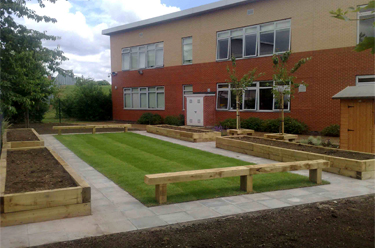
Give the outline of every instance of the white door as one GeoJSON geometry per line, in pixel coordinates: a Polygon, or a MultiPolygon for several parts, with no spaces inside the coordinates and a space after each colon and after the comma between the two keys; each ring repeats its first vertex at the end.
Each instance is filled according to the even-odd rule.
{"type": "Polygon", "coordinates": [[[203,121],[203,97],[197,97],[187,96],[187,125],[192,126],[203,126],[204,122],[203,121]]]}

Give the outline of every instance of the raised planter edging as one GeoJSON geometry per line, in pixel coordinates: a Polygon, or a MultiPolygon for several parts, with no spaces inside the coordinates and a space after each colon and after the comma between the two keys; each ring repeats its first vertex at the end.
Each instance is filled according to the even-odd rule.
{"type": "MultiPolygon", "coordinates": [[[[223,149],[255,156],[269,159],[282,162],[287,162],[324,159],[331,162],[331,168],[323,169],[326,171],[346,176],[363,180],[373,178],[375,178],[375,159],[365,160],[359,160],[336,157],[333,156],[307,152],[271,146],[244,141],[236,140],[224,137],[218,137],[216,140],[216,147],[223,149]]],[[[331,147],[326,149],[332,149],[331,147]]]]}
{"type": "Polygon", "coordinates": [[[209,131],[200,133],[196,133],[185,131],[164,128],[161,126],[156,126],[148,125],[146,128],[147,132],[165,136],[173,138],[191,142],[204,142],[215,141],[217,137],[221,136],[221,132],[209,131]]]}
{"type": "Polygon", "coordinates": [[[10,194],[5,194],[5,188],[7,155],[7,151],[18,150],[40,149],[46,147],[21,148],[9,149],[9,144],[3,148],[0,161],[0,171],[1,181],[0,185],[1,213],[1,226],[8,226],[52,220],[73,217],[91,215],[91,189],[87,182],[86,182],[55,152],[51,149],[47,148],[54,157],[71,176],[78,186],[66,188],[49,190],[38,191],[10,194]]]}
{"type": "Polygon", "coordinates": [[[32,128],[22,128],[18,129],[11,129],[12,131],[15,130],[30,130],[35,134],[38,139],[38,141],[16,141],[8,142],[7,139],[7,134],[9,129],[7,129],[4,131],[3,138],[3,146],[9,144],[9,148],[22,148],[35,147],[39,147],[44,146],[44,141],[36,131],[32,128]]]}

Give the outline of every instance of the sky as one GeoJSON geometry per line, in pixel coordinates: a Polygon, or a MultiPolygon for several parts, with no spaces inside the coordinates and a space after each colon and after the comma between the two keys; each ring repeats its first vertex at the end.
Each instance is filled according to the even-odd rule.
{"type": "Polygon", "coordinates": [[[27,2],[27,6],[41,15],[45,15],[58,19],[56,24],[49,23],[37,22],[27,19],[18,19],[18,22],[25,25],[29,28],[44,32],[45,31],[50,35],[54,35],[61,38],[56,41],[52,41],[44,42],[44,46],[53,49],[59,47],[69,59],[60,66],[64,69],[72,70],[76,76],[83,76],[87,78],[92,78],[96,80],[106,80],[110,81],[109,75],[111,71],[110,66],[110,49],[109,36],[105,36],[101,34],[102,30],[113,27],[155,17],[198,6],[218,1],[219,0],[72,0],[68,1],[64,0],[59,0],[54,4],[46,2],[46,8],[40,8],[36,0],[27,2]]]}

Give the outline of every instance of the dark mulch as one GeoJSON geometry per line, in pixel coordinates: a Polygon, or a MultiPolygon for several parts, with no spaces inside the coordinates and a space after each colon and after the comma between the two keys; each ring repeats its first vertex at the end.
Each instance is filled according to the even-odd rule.
{"type": "Polygon", "coordinates": [[[310,146],[301,144],[293,143],[291,142],[277,141],[254,137],[249,137],[229,137],[232,139],[250,142],[266,145],[296,150],[308,152],[321,154],[351,159],[362,160],[374,159],[375,155],[365,154],[357,152],[346,151],[335,149],[329,149],[321,147],[310,146]]]}
{"type": "Polygon", "coordinates": [[[45,248],[68,248],[137,247],[258,247],[304,247],[308,248],[325,247],[362,247],[374,247],[374,195],[362,197],[304,205],[280,209],[262,211],[203,221],[146,230],[90,238],[41,246],[45,248]]]}
{"type": "Polygon", "coordinates": [[[36,149],[13,151],[8,151],[7,158],[7,167],[5,191],[6,194],[29,192],[43,190],[47,190],[71,187],[77,186],[74,180],[58,161],[53,156],[46,147],[41,149],[36,149]]]}
{"type": "Polygon", "coordinates": [[[33,133],[31,129],[26,129],[24,130],[8,130],[7,135],[7,140],[8,142],[25,141],[37,141],[39,140],[37,136],[33,133]]]}

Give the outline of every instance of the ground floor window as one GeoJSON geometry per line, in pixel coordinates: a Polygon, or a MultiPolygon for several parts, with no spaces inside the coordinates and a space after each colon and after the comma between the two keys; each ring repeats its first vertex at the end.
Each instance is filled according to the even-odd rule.
{"type": "MultiPolygon", "coordinates": [[[[263,82],[256,82],[249,87],[247,87],[242,97],[242,101],[240,104],[240,109],[250,111],[279,111],[281,108],[279,100],[274,98],[273,89],[274,83],[271,81],[267,81],[263,82]]],[[[235,92],[231,89],[229,84],[217,84],[217,103],[216,110],[236,110],[236,97],[235,92]]],[[[290,110],[290,105],[289,96],[284,96],[284,110],[290,110]]]]}
{"type": "Polygon", "coordinates": [[[165,109],[165,96],[164,87],[160,86],[156,87],[148,87],[126,88],[123,89],[124,93],[124,109],[165,109]]]}
{"type": "Polygon", "coordinates": [[[357,76],[356,79],[356,84],[357,86],[364,85],[368,85],[375,84],[375,75],[365,75],[363,76],[357,76]]]}

